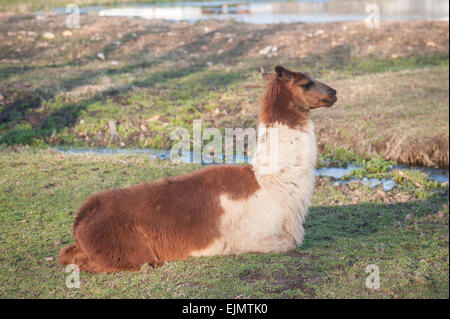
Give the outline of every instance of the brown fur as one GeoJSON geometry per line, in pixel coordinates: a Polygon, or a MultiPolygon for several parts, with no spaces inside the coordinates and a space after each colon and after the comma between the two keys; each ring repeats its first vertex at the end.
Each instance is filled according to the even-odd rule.
{"type": "Polygon", "coordinates": [[[92,196],[80,209],[74,222],[73,231],[75,243],[61,249],[60,260],[61,265],[77,264],[81,270],[96,272],[111,272],[123,270],[138,270],[142,264],[147,263],[156,266],[166,261],[185,259],[193,251],[205,248],[219,237],[218,226],[219,219],[223,212],[219,202],[220,195],[225,194],[236,200],[247,198],[260,189],[251,166],[224,166],[206,168],[188,175],[167,179],[153,183],[145,183],[126,189],[118,189],[92,196]]]}
{"type": "Polygon", "coordinates": [[[303,73],[290,71],[282,67],[278,66],[275,68],[276,74],[263,74],[263,77],[268,80],[266,91],[263,98],[262,105],[259,116],[259,121],[269,126],[277,122],[288,126],[293,129],[304,126],[308,122],[309,110],[320,107],[327,106],[331,106],[336,100],[336,91],[321,82],[312,79],[307,75],[303,73]],[[313,83],[311,87],[307,89],[301,87],[309,83],[313,83]]]}

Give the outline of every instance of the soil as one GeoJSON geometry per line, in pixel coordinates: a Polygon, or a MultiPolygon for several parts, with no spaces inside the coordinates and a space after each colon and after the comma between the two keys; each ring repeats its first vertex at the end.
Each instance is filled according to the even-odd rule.
{"type": "MultiPolygon", "coordinates": [[[[368,58],[395,60],[399,58],[448,54],[449,37],[448,22],[411,21],[407,22],[382,22],[379,29],[368,29],[363,22],[347,22],[320,24],[291,24],[255,25],[228,21],[207,21],[195,23],[161,21],[115,17],[100,17],[93,15],[82,15],[79,29],[66,30],[65,15],[47,14],[0,14],[0,81],[6,79],[0,86],[0,126],[22,118],[34,128],[46,121],[48,115],[38,110],[45,101],[53,100],[63,90],[74,101],[99,92],[116,103],[126,103],[121,95],[122,83],[115,83],[112,89],[107,77],[103,76],[93,85],[88,79],[114,70],[105,69],[104,61],[113,62],[125,60],[128,64],[125,71],[132,75],[156,64],[188,70],[191,66],[212,64],[249,73],[245,63],[255,61],[268,68],[280,63],[293,60],[306,66],[320,65],[324,68],[348,65],[352,60],[368,58]],[[82,69],[81,76],[62,84],[57,83],[49,70],[68,65],[75,71],[82,69]],[[25,75],[42,67],[47,68],[41,79],[11,81],[7,79],[13,75],[25,75]]],[[[383,140],[378,143],[360,143],[349,138],[343,143],[361,154],[378,154],[405,164],[448,167],[448,133],[443,135],[418,137],[411,141],[412,146],[397,147],[393,151],[390,145],[397,145],[395,141],[383,140]]],[[[59,123],[57,129],[75,126],[78,114],[86,107],[82,105],[52,114],[49,124],[56,119],[59,123]]],[[[110,141],[107,128],[105,132],[85,133],[86,141],[103,141],[101,146],[109,145],[110,141]]],[[[120,146],[135,145],[141,136],[147,136],[148,131],[131,133],[126,141],[120,141],[120,146]]],[[[318,127],[327,140],[337,139],[336,128],[318,127]]],[[[262,84],[251,79],[242,85],[248,89],[262,84]]],[[[58,137],[46,136],[47,143],[58,143],[58,137]]],[[[235,109],[241,113],[253,116],[252,111],[235,109]]],[[[219,113],[210,116],[215,124],[214,117],[223,116],[219,113]]],[[[152,90],[161,90],[156,84],[152,90]]],[[[324,146],[323,140],[319,140],[319,146],[324,146]]]]}
{"type": "Polygon", "coordinates": [[[379,29],[368,29],[363,22],[346,22],[319,24],[307,24],[303,23],[259,25],[213,20],[195,23],[175,22],[116,17],[100,17],[92,15],[83,15],[80,20],[81,29],[71,29],[72,37],[87,39],[65,54],[58,54],[57,45],[52,41],[33,41],[45,32],[53,33],[58,39],[66,29],[64,15],[17,15],[0,13],[0,44],[5,49],[0,52],[0,62],[13,64],[22,63],[27,64],[42,60],[46,62],[59,63],[63,61],[80,62],[94,52],[99,52],[99,47],[109,44],[102,52],[106,55],[119,49],[122,55],[145,50],[151,55],[164,55],[170,52],[172,57],[187,58],[189,62],[209,57],[213,54],[228,53],[224,56],[261,57],[261,51],[269,46],[276,47],[276,52],[271,51],[266,55],[273,56],[311,58],[315,55],[327,54],[329,59],[338,58],[342,59],[342,51],[347,52],[349,57],[360,57],[370,55],[381,57],[393,57],[410,56],[419,51],[424,54],[448,52],[449,35],[447,22],[412,21],[408,22],[383,22],[379,29]],[[121,44],[115,46],[113,42],[122,38],[121,44]]]}

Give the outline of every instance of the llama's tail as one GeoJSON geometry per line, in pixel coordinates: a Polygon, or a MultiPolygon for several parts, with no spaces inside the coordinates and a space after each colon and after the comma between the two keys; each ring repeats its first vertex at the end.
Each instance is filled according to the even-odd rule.
{"type": "Polygon", "coordinates": [[[61,249],[59,259],[59,263],[64,266],[71,264],[77,265],[81,271],[96,272],[94,273],[101,272],[116,272],[121,270],[116,268],[106,266],[93,262],[85,252],[76,244],[71,244],[61,249]]]}
{"type": "Polygon", "coordinates": [[[64,266],[70,264],[74,264],[75,256],[77,249],[76,244],[72,244],[62,248],[60,252],[59,259],[59,263],[64,266]]]}
{"type": "Polygon", "coordinates": [[[70,264],[74,264],[78,266],[81,270],[94,271],[90,269],[99,267],[93,263],[85,252],[76,244],[71,244],[61,249],[59,259],[59,263],[64,266],[70,264]]]}

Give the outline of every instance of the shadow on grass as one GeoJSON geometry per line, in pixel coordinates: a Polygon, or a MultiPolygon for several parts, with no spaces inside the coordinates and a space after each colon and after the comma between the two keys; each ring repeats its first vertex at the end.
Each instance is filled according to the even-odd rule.
{"type": "MultiPolygon", "coordinates": [[[[227,86],[243,78],[238,73],[208,73],[203,79],[200,74],[207,69],[206,62],[212,59],[230,60],[246,53],[251,47],[251,43],[237,43],[232,47],[219,54],[212,50],[210,54],[195,60],[191,65],[184,68],[169,70],[165,69],[149,72],[145,77],[133,80],[131,84],[123,86],[114,85],[98,93],[95,97],[84,100],[75,104],[65,104],[59,109],[46,116],[35,115],[34,110],[39,108],[44,101],[48,101],[54,98],[58,92],[52,87],[43,86],[35,89],[31,92],[25,90],[9,92],[7,87],[0,91],[7,99],[0,111],[0,123],[7,132],[0,138],[0,143],[13,144],[31,144],[33,140],[48,137],[59,132],[63,129],[73,127],[82,111],[86,109],[89,104],[106,99],[111,92],[115,95],[125,92],[131,87],[150,88],[156,85],[162,85],[173,79],[186,79],[182,85],[187,88],[200,83],[212,89],[216,89],[227,86]]],[[[166,62],[180,59],[180,52],[195,52],[199,46],[211,42],[214,36],[214,31],[198,36],[188,43],[178,46],[160,57],[127,65],[119,68],[104,68],[93,70],[86,70],[59,83],[58,87],[66,91],[72,90],[82,86],[95,83],[106,74],[121,75],[139,70],[162,65],[166,62]]],[[[36,69],[55,68],[71,65],[80,66],[96,59],[95,54],[89,53],[81,59],[77,59],[58,65],[51,65],[43,66],[3,68],[4,77],[16,72],[23,73],[36,69]]],[[[127,33],[119,39],[123,45],[147,34],[162,31],[151,26],[142,31],[127,33]]],[[[115,40],[105,45],[102,50],[109,53],[116,51],[115,40]]],[[[133,52],[133,56],[148,56],[148,47],[146,46],[138,52],[133,52]]],[[[279,28],[275,26],[273,33],[279,28]]],[[[226,31],[220,29],[215,32],[226,31]]]]}
{"type": "Polygon", "coordinates": [[[56,111],[47,116],[34,127],[30,125],[17,125],[0,138],[0,144],[4,143],[9,145],[14,144],[39,144],[36,140],[55,135],[65,128],[73,126],[76,122],[81,112],[90,104],[99,100],[97,99],[89,99],[91,100],[86,100],[79,104],[67,104],[56,111]]]}
{"type": "Polygon", "coordinates": [[[371,203],[364,203],[356,205],[330,206],[315,206],[310,208],[308,216],[305,223],[305,238],[301,249],[305,250],[316,246],[333,245],[338,238],[346,238],[358,240],[369,237],[388,228],[396,225],[400,225],[404,226],[406,215],[413,213],[415,217],[423,217],[432,212],[436,212],[441,209],[444,204],[448,203],[448,189],[445,194],[436,194],[426,201],[413,201],[402,203],[391,204],[371,203]]]}
{"type": "MultiPolygon", "coordinates": [[[[209,91],[218,89],[241,82],[258,64],[273,67],[274,58],[264,57],[248,63],[248,67],[238,73],[225,71],[208,73],[207,61],[217,61],[231,65],[244,58],[249,51],[255,48],[264,37],[269,37],[284,28],[277,24],[254,32],[251,37],[228,43],[227,36],[216,40],[215,35],[241,31],[228,25],[216,30],[197,35],[187,43],[179,45],[160,56],[153,56],[149,53],[155,40],[150,40],[137,50],[120,59],[134,61],[122,67],[103,67],[96,69],[84,69],[80,71],[75,70],[73,75],[54,86],[42,86],[30,91],[25,90],[8,92],[8,88],[0,89],[0,93],[7,98],[0,107],[0,130],[4,132],[0,139],[0,143],[15,144],[31,144],[33,140],[45,138],[58,133],[65,128],[73,128],[82,110],[87,110],[90,103],[107,100],[108,96],[126,93],[133,87],[147,89],[157,86],[163,86],[175,79],[179,80],[176,85],[169,85],[169,89],[174,92],[169,95],[181,101],[189,94],[196,98],[204,96],[209,91]],[[52,101],[60,91],[68,92],[81,87],[98,83],[102,77],[112,75],[120,77],[129,74],[133,75],[130,85],[113,84],[93,97],[71,104],[63,104],[61,108],[47,115],[36,112],[44,101],[52,101]],[[165,62],[183,60],[187,62],[188,66],[176,69],[166,69],[165,62]],[[196,54],[204,45],[209,49],[203,54],[196,54]],[[148,73],[141,72],[135,73],[142,70],[148,70],[148,73]],[[179,87],[182,94],[176,94],[179,87]]],[[[283,58],[276,58],[278,63],[286,62],[292,65],[302,65],[303,69],[312,68],[317,74],[326,69],[346,70],[350,72],[357,70],[366,70],[370,72],[388,69],[392,67],[412,66],[418,63],[439,63],[448,59],[448,54],[436,59],[425,59],[415,58],[407,60],[398,59],[391,63],[380,61],[369,64],[363,61],[353,61],[351,57],[352,47],[348,45],[342,45],[302,59],[296,58],[283,61],[283,58]]],[[[117,39],[112,39],[100,48],[94,46],[82,56],[63,63],[40,66],[8,67],[0,68],[0,80],[16,73],[24,73],[41,69],[45,72],[46,68],[61,68],[69,66],[82,67],[96,60],[96,54],[100,51],[107,55],[111,55],[130,43],[142,40],[145,36],[169,31],[168,25],[150,25],[142,30],[127,33],[117,39]]]]}

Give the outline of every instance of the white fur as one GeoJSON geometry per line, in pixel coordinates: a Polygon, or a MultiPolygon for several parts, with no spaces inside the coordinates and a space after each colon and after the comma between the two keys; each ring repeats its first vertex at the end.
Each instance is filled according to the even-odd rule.
{"type": "Polygon", "coordinates": [[[204,250],[193,252],[192,256],[203,256],[250,252],[277,252],[286,251],[294,248],[302,243],[304,232],[302,224],[306,216],[312,198],[314,183],[314,171],[317,154],[317,150],[313,123],[309,121],[308,126],[294,130],[284,125],[274,125],[277,130],[278,151],[265,154],[264,149],[271,143],[275,142],[266,136],[259,136],[258,143],[258,157],[254,167],[257,180],[261,188],[248,199],[235,201],[230,199],[227,195],[222,195],[221,204],[225,212],[220,221],[220,231],[222,236],[204,250]]]}

